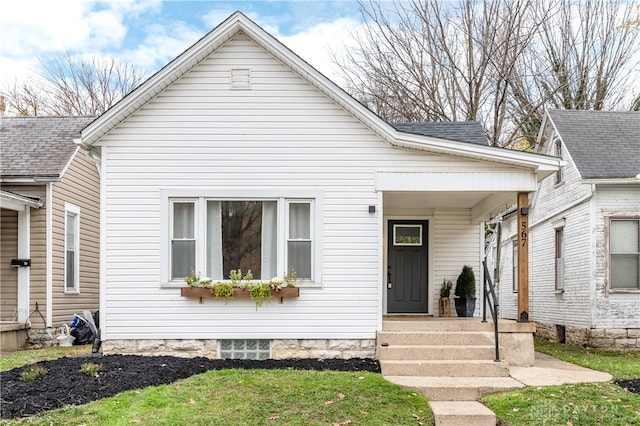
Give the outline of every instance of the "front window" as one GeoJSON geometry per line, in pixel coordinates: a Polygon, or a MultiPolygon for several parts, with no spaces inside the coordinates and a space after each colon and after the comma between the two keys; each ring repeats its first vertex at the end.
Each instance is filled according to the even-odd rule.
{"type": "Polygon", "coordinates": [[[229,279],[231,270],[241,270],[243,275],[250,270],[255,280],[268,280],[275,276],[282,276],[293,271],[297,279],[312,280],[314,264],[312,202],[308,200],[225,200],[197,198],[193,199],[171,199],[171,227],[170,274],[171,280],[179,281],[193,272],[216,281],[229,279]]]}
{"type": "Polygon", "coordinates": [[[206,275],[217,280],[228,278],[231,270],[241,269],[244,273],[250,270],[255,279],[268,280],[277,274],[276,264],[277,248],[276,244],[277,224],[277,203],[273,201],[216,201],[212,200],[207,202],[206,220],[207,224],[207,243],[206,254],[207,262],[206,275]]]}
{"type": "Polygon", "coordinates": [[[296,278],[305,279],[311,279],[312,255],[312,242],[311,237],[312,233],[311,206],[310,202],[290,202],[288,205],[288,221],[287,252],[287,273],[295,272],[296,278]]]}
{"type": "Polygon", "coordinates": [[[79,292],[79,244],[80,222],[80,208],[76,206],[67,203],[65,206],[65,270],[64,279],[65,285],[63,290],[67,293],[75,293],[79,292]]]}
{"type": "Polygon", "coordinates": [[[196,249],[195,226],[195,201],[172,202],[172,219],[171,258],[172,279],[180,279],[188,275],[195,270],[195,253],[196,249]]]}
{"type": "Polygon", "coordinates": [[[640,289],[640,219],[610,219],[610,289],[640,289]]]}

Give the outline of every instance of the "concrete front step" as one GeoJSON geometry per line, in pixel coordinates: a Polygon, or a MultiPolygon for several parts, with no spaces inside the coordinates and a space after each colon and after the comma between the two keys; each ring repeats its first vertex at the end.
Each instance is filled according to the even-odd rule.
{"type": "Polygon", "coordinates": [[[497,362],[486,360],[380,360],[381,371],[384,376],[439,376],[462,377],[505,377],[509,376],[508,364],[504,362],[497,362]]]}
{"type": "Polygon", "coordinates": [[[474,401],[431,401],[430,405],[433,412],[436,426],[496,426],[497,419],[494,413],[481,403],[474,401]]]}
{"type": "Polygon", "coordinates": [[[485,332],[471,331],[444,332],[440,331],[383,331],[377,333],[377,341],[379,346],[388,345],[388,346],[397,345],[494,345],[493,334],[485,332]]]}
{"type": "Polygon", "coordinates": [[[452,345],[427,346],[423,345],[394,345],[392,346],[382,346],[378,348],[377,356],[379,360],[459,360],[495,360],[495,345],[476,345],[472,346],[452,345]]]}
{"type": "MultiPolygon", "coordinates": [[[[440,319],[420,319],[414,320],[406,318],[402,319],[384,318],[382,328],[383,331],[477,331],[494,332],[494,325],[491,320],[484,324],[480,318],[451,318],[439,320],[440,319]]],[[[535,332],[535,323],[520,323],[508,320],[500,320],[498,324],[500,332],[518,332],[531,333],[535,332]]]]}
{"type": "Polygon", "coordinates": [[[524,384],[510,377],[436,377],[400,376],[385,376],[386,379],[405,388],[414,390],[428,397],[430,401],[475,401],[485,394],[524,388],[524,384]]]}

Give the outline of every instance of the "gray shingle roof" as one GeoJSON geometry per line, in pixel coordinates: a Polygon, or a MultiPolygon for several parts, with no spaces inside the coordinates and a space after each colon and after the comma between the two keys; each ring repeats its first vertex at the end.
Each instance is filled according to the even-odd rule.
{"type": "Polygon", "coordinates": [[[640,173],[640,112],[585,111],[579,110],[551,110],[547,112],[579,171],[582,178],[632,178],[640,173]]]}
{"type": "Polygon", "coordinates": [[[73,139],[80,137],[80,131],[96,117],[2,117],[0,121],[0,177],[5,178],[21,177],[30,178],[55,178],[59,177],[76,149],[73,139]]]}
{"type": "Polygon", "coordinates": [[[483,129],[481,123],[476,121],[467,121],[463,122],[426,122],[404,123],[389,123],[399,131],[450,140],[472,143],[487,146],[488,142],[483,129]]]}

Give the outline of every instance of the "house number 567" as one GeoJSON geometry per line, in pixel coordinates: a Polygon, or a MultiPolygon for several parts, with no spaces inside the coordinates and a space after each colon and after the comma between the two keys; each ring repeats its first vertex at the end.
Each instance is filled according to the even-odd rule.
{"type": "Polygon", "coordinates": [[[522,246],[524,247],[526,245],[528,233],[527,235],[527,225],[526,221],[523,221],[521,224],[522,230],[521,229],[521,234],[522,246]]]}

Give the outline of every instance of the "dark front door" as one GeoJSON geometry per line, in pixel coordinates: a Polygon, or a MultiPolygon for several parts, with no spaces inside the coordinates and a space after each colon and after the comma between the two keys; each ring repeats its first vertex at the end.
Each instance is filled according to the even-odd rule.
{"type": "Polygon", "coordinates": [[[387,281],[387,313],[428,313],[428,220],[389,220],[388,225],[388,258],[387,281]]]}

